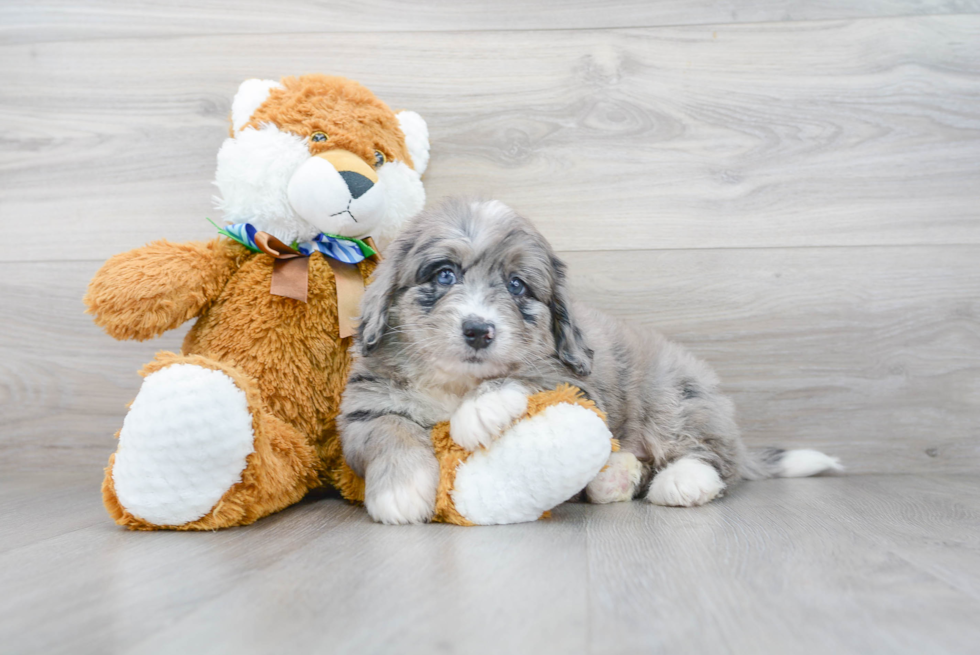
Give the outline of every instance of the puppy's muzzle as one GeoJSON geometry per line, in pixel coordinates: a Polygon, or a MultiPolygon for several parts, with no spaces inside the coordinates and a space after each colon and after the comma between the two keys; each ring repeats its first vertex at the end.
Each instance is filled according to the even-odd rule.
{"type": "Polygon", "coordinates": [[[378,173],[361,158],[347,150],[333,149],[311,157],[297,169],[290,179],[287,192],[291,206],[303,219],[325,232],[347,236],[366,236],[383,218],[386,208],[385,196],[378,185],[378,173]]]}
{"type": "Polygon", "coordinates": [[[495,328],[493,324],[488,322],[468,319],[463,322],[462,327],[462,332],[467,345],[476,350],[480,350],[489,346],[493,341],[495,334],[495,328]]]}

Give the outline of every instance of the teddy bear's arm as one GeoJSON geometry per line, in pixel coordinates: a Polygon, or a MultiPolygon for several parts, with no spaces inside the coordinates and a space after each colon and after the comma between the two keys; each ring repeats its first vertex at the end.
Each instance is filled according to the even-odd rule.
{"type": "Polygon", "coordinates": [[[208,242],[174,243],[160,240],[110,258],[94,276],[84,299],[88,313],[93,314],[96,322],[113,338],[141,341],[156,337],[196,316],[219,295],[248,252],[244,247],[228,239],[219,238],[208,242]]]}

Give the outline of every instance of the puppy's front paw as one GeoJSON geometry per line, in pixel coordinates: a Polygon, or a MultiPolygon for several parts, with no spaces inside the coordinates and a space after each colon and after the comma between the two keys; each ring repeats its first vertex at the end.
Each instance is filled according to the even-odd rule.
{"type": "Polygon", "coordinates": [[[708,502],[718,496],[726,486],[715,468],[695,458],[684,457],[672,463],[655,475],[646,498],[649,502],[659,505],[686,507],[698,506],[708,502]]]}
{"type": "Polygon", "coordinates": [[[436,495],[439,478],[438,466],[433,459],[432,465],[418,464],[408,467],[402,464],[402,471],[379,462],[368,467],[365,490],[365,506],[370,516],[376,521],[390,525],[421,523],[430,520],[434,514],[436,495]]]}
{"type": "Polygon", "coordinates": [[[507,384],[499,388],[465,400],[456,411],[450,420],[450,431],[452,439],[460,446],[470,451],[474,451],[483,446],[487,446],[515,421],[525,414],[527,408],[527,391],[518,384],[507,384]]]}

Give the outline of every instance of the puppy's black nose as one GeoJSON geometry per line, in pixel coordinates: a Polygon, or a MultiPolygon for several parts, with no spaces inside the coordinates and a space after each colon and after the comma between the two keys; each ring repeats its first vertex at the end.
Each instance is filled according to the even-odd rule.
{"type": "Polygon", "coordinates": [[[494,337],[494,324],[477,320],[465,320],[462,325],[462,329],[465,340],[469,346],[477,350],[485,348],[490,345],[494,337]]]}

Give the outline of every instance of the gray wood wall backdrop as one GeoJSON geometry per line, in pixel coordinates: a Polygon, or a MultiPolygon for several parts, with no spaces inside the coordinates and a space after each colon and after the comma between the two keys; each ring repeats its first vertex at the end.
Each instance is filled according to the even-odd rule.
{"type": "Polygon", "coordinates": [[[853,472],[976,472],[980,454],[980,3],[965,0],[665,1],[500,0],[484,4],[437,0],[403,3],[381,0],[309,4],[297,0],[175,3],[51,0],[0,5],[0,256],[0,467],[99,467],[113,448],[113,435],[140,383],[135,371],[158,349],[177,349],[184,330],[143,344],[114,342],[90,323],[80,303],[87,281],[108,256],[155,239],[209,239],[213,167],[234,92],[244,78],[325,72],[358,78],[394,107],[418,110],[429,121],[434,155],[426,179],[430,201],[456,193],[495,195],[534,219],[568,260],[580,295],[617,315],[657,327],[715,365],[737,402],[748,443],[820,448],[841,456],[853,472]]]}

